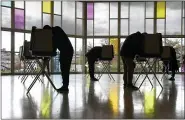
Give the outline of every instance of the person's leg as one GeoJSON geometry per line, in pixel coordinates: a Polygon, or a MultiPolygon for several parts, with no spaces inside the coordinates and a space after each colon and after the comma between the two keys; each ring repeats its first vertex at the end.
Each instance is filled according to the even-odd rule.
{"type": "Polygon", "coordinates": [[[63,86],[59,89],[57,90],[62,91],[68,91],[69,81],[69,77],[71,64],[73,56],[72,52],[71,54],[66,55],[68,56],[60,55],[60,66],[63,82],[63,86]]]}
{"type": "Polygon", "coordinates": [[[175,70],[173,68],[172,73],[172,75],[170,79],[168,79],[174,81],[175,79],[175,70]]]}
{"type": "Polygon", "coordinates": [[[125,62],[127,66],[128,76],[127,74],[128,81],[127,79],[128,83],[128,87],[129,87],[135,90],[138,90],[138,88],[134,86],[132,82],[133,78],[134,68],[134,62],[132,58],[125,58],[125,62]]]}
{"type": "Polygon", "coordinates": [[[97,80],[94,76],[94,71],[95,67],[94,69],[95,64],[94,66],[95,62],[95,60],[89,57],[87,57],[88,62],[89,70],[90,77],[92,81],[97,81],[97,80]]]}
{"type": "Polygon", "coordinates": [[[127,78],[128,80],[127,76],[128,72],[127,70],[127,66],[124,60],[124,57],[122,57],[122,59],[124,70],[123,81],[124,79],[124,87],[126,87],[128,83],[127,82],[127,78]]]}

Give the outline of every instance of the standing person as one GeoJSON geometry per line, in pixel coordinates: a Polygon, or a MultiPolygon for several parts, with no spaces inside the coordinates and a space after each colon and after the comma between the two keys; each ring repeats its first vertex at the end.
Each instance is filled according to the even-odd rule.
{"type": "MultiPolygon", "coordinates": [[[[68,89],[69,83],[69,77],[71,64],[73,56],[74,50],[70,41],[67,35],[59,26],[54,26],[56,27],[52,27],[53,37],[53,44],[54,50],[55,52],[57,48],[60,52],[60,59],[59,57],[60,65],[61,73],[63,81],[63,86],[60,88],[56,90],[59,92],[67,92],[70,90],[68,89]]],[[[48,25],[45,25],[45,28],[51,29],[52,28],[48,25]]]]}
{"type": "Polygon", "coordinates": [[[174,48],[172,47],[170,47],[171,54],[172,58],[169,62],[169,71],[173,72],[172,73],[171,78],[168,80],[174,81],[175,80],[175,76],[176,70],[177,72],[179,68],[178,65],[176,56],[176,52],[174,48]]]}
{"type": "Polygon", "coordinates": [[[87,59],[89,67],[89,72],[91,80],[92,81],[97,81],[99,80],[94,77],[94,68],[95,70],[94,65],[96,60],[97,61],[99,57],[100,59],[101,55],[102,47],[97,46],[93,48],[87,52],[85,56],[87,57],[87,59]]]}
{"type": "Polygon", "coordinates": [[[124,42],[121,48],[120,55],[122,59],[124,67],[124,77],[123,75],[124,83],[124,88],[130,88],[134,90],[138,90],[138,87],[134,86],[132,82],[135,65],[134,60],[135,55],[140,54],[142,50],[142,47],[144,38],[143,34],[147,34],[145,33],[141,34],[140,32],[135,32],[137,33],[134,33],[128,36],[124,42]]]}

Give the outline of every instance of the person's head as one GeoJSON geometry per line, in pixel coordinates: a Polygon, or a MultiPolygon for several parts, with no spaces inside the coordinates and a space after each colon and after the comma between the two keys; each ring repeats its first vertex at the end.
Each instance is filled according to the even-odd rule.
{"type": "Polygon", "coordinates": [[[42,28],[45,29],[53,29],[48,25],[46,25],[42,28]]]}

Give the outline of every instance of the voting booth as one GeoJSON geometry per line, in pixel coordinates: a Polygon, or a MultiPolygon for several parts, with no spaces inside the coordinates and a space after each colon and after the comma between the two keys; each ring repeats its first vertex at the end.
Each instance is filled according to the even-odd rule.
{"type": "Polygon", "coordinates": [[[45,71],[45,67],[46,67],[44,62],[50,63],[49,62],[53,56],[54,57],[56,54],[56,52],[54,52],[52,37],[52,30],[44,29],[37,29],[32,27],[31,38],[30,44],[30,48],[29,50],[32,56],[36,61],[36,62],[39,66],[41,68],[40,70],[29,87],[27,93],[31,90],[34,85],[39,78],[41,74],[44,74],[47,78],[54,89],[56,89],[56,88],[49,76],[49,74],[45,71]],[[48,59],[45,59],[46,58],[48,59]]]}
{"type": "Polygon", "coordinates": [[[149,71],[150,72],[154,75],[154,77],[162,88],[163,88],[162,85],[156,75],[156,71],[153,68],[157,61],[160,60],[163,49],[162,46],[162,35],[161,33],[157,33],[155,34],[144,34],[144,39],[142,47],[142,51],[144,51],[138,55],[136,55],[135,60],[136,60],[139,65],[140,63],[142,70],[141,68],[141,72],[139,72],[139,76],[137,77],[135,83],[133,84],[137,84],[136,83],[140,77],[140,76],[142,72],[146,75],[145,76],[140,85],[139,84],[139,88],[140,88],[145,80],[148,79],[152,87],[153,87],[153,85],[148,75],[149,71]]]}

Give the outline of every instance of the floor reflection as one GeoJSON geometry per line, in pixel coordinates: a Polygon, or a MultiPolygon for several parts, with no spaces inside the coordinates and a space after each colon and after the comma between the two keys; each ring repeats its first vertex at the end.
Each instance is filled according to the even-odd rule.
{"type": "MultiPolygon", "coordinates": [[[[53,89],[49,83],[46,78],[43,78],[44,84],[37,82],[31,90],[30,94],[26,95],[26,90],[31,82],[32,78],[28,78],[24,86],[21,82],[18,76],[2,76],[2,119],[38,119],[36,118],[44,119],[109,119],[124,119],[137,118],[141,119],[145,118],[176,119],[184,118],[184,75],[176,75],[176,82],[171,82],[167,80],[163,80],[162,83],[164,86],[163,92],[157,83],[152,90],[150,84],[148,80],[146,80],[140,90],[141,91],[134,91],[123,89],[122,75],[114,75],[116,82],[110,81],[108,76],[104,75],[99,82],[91,82],[89,78],[84,77],[84,75],[76,74],[78,75],[70,75],[70,84],[69,88],[70,90],[68,94],[59,94],[53,89]]],[[[56,86],[59,87],[62,85],[61,75],[53,75],[52,78],[56,86]]],[[[137,85],[143,80],[138,80],[137,85]]]]}

